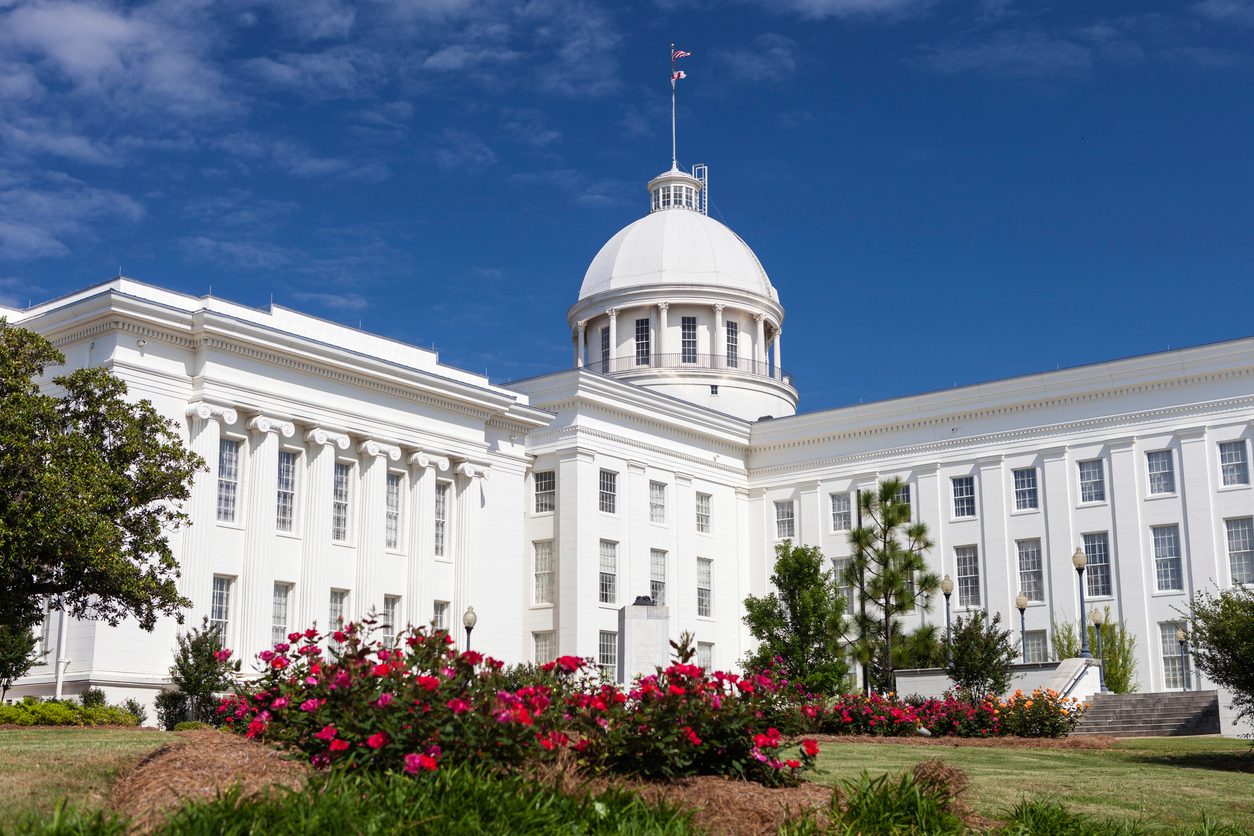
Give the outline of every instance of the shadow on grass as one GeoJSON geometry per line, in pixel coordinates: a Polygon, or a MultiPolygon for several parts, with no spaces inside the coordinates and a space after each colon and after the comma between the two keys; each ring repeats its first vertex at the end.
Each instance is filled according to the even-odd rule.
{"type": "Polygon", "coordinates": [[[1254,774],[1254,746],[1243,752],[1203,752],[1168,754],[1142,754],[1126,757],[1128,761],[1146,764],[1181,768],[1254,774]]]}

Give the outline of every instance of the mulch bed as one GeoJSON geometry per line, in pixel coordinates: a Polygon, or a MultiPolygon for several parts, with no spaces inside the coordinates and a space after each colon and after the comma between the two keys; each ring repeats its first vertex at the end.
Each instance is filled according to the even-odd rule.
{"type": "Polygon", "coordinates": [[[997,737],[987,738],[935,737],[914,736],[906,737],[895,737],[864,735],[813,735],[814,739],[822,743],[863,743],[956,747],[1036,749],[1107,750],[1115,743],[1116,738],[1105,735],[1088,735],[1072,737],[1052,738],[997,737]]]}

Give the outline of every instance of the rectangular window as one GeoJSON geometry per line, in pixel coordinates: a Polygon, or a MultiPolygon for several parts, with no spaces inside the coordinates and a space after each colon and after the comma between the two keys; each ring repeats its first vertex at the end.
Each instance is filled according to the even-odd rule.
{"type": "Polygon", "coordinates": [[[616,513],[616,481],[617,473],[601,469],[599,477],[599,505],[600,511],[611,514],[616,513]]]}
{"type": "Polygon", "coordinates": [[[534,479],[534,505],[536,514],[555,511],[555,472],[551,471],[535,472],[534,479]]]}
{"type": "Polygon", "coordinates": [[[1150,494],[1170,494],[1175,493],[1175,480],[1173,456],[1170,450],[1147,452],[1148,485],[1150,494]]]}
{"type": "Polygon", "coordinates": [[[726,341],[726,363],[728,368],[738,368],[739,333],[738,323],[735,321],[725,321],[726,341]]]}
{"type": "Polygon", "coordinates": [[[1219,443],[1219,450],[1221,470],[1221,481],[1223,486],[1242,485],[1250,484],[1247,444],[1244,440],[1219,443]]]}
{"type": "Polygon", "coordinates": [[[776,521],[776,539],[795,538],[795,527],[794,506],[792,500],[778,501],[774,502],[776,521]]]}
{"type": "Polygon", "coordinates": [[[1184,587],[1178,525],[1167,525],[1151,527],[1154,553],[1156,584],[1157,591],[1182,591],[1184,587]]]}
{"type": "Polygon", "coordinates": [[[644,318],[635,320],[635,352],[636,366],[646,366],[650,365],[651,344],[650,339],[650,318],[644,318]]]}
{"type": "Polygon", "coordinates": [[[222,642],[226,643],[230,640],[229,633],[229,627],[231,596],[234,578],[214,575],[212,582],[212,590],[211,607],[209,619],[210,625],[218,634],[222,642]]]}
{"type": "Polygon", "coordinates": [[[981,603],[980,569],[977,545],[955,547],[958,602],[958,607],[978,607],[981,603]]]}
{"type": "Polygon", "coordinates": [[[695,316],[682,316],[681,321],[681,362],[686,363],[697,363],[697,321],[695,316]]]}
{"type": "Polygon", "coordinates": [[[965,476],[952,478],[953,506],[953,517],[958,518],[974,517],[976,515],[975,486],[973,476],[965,476]]]}
{"type": "Polygon", "coordinates": [[[1029,663],[1043,663],[1048,661],[1048,653],[1047,636],[1045,630],[1029,630],[1024,633],[1023,641],[1024,649],[1024,662],[1029,663]]]}
{"type": "Polygon", "coordinates": [[[450,489],[450,482],[437,482],[435,492],[433,533],[434,537],[434,556],[441,558],[446,556],[447,546],[446,532],[448,519],[448,500],[450,489]]]}
{"type": "Polygon", "coordinates": [[[702,493],[696,493],[696,530],[700,533],[711,533],[711,495],[702,493]]]}
{"type": "Polygon", "coordinates": [[[1110,596],[1112,592],[1112,581],[1110,567],[1109,538],[1107,532],[1083,534],[1083,546],[1087,561],[1086,571],[1088,595],[1095,597],[1110,596]]]}
{"type": "Polygon", "coordinates": [[[554,544],[552,540],[546,540],[533,542],[534,594],[534,604],[554,604],[555,571],[554,562],[554,544]]]}
{"type": "Polygon", "coordinates": [[[351,464],[336,462],[334,469],[332,520],[332,540],[337,541],[345,541],[348,537],[349,500],[351,464]]]}
{"type": "Polygon", "coordinates": [[[1168,689],[1182,689],[1184,684],[1183,654],[1181,645],[1176,636],[1176,631],[1179,625],[1174,622],[1163,622],[1159,624],[1164,676],[1164,687],[1168,689]]]}
{"type": "Polygon", "coordinates": [[[713,560],[706,558],[697,558],[697,614],[701,617],[712,617],[712,574],[713,560]]]}
{"type": "Polygon", "coordinates": [[[601,368],[602,373],[608,373],[610,364],[611,355],[610,328],[607,326],[600,329],[601,368]]]}
{"type": "Polygon", "coordinates": [[[714,644],[710,642],[698,642],[697,649],[697,664],[707,672],[713,671],[714,667],[714,644]]]}
{"type": "Polygon", "coordinates": [[[830,495],[832,523],[832,528],[835,533],[852,529],[852,518],[851,499],[849,493],[834,493],[830,495]]]}
{"type": "Polygon", "coordinates": [[[278,454],[277,476],[276,529],[281,532],[293,532],[294,518],[298,456],[296,452],[280,450],[278,454]]]}
{"type": "Polygon", "coordinates": [[[1017,540],[1017,545],[1020,585],[1020,590],[1025,594],[1029,601],[1044,602],[1043,564],[1040,539],[1017,540]]]}
{"type": "Polygon", "coordinates": [[[400,524],[402,481],[402,474],[396,473],[388,473],[386,478],[385,547],[389,549],[398,549],[400,544],[400,524]]]}
{"type": "Polygon", "coordinates": [[[618,633],[611,631],[600,631],[598,646],[598,669],[603,679],[616,681],[618,674],[618,633]]]}
{"type": "Polygon", "coordinates": [[[384,622],[382,626],[382,636],[385,644],[391,646],[399,629],[400,605],[400,596],[384,595],[384,622]]]}
{"type": "Polygon", "coordinates": [[[897,494],[896,501],[906,507],[906,515],[907,519],[912,519],[911,494],[911,488],[909,484],[903,484],[897,494]]]}
{"type": "Polygon", "coordinates": [[[1034,510],[1038,508],[1037,472],[1035,468],[1025,468],[1013,470],[1015,510],[1034,510]]]}
{"type": "Polygon", "coordinates": [[[649,486],[649,504],[650,519],[651,523],[664,524],[666,520],[666,487],[665,483],[650,481],[649,486]]]}
{"type": "Polygon", "coordinates": [[[236,512],[240,474],[239,470],[240,448],[241,443],[237,440],[221,439],[219,446],[219,461],[217,491],[217,521],[231,523],[236,522],[236,512]]]}
{"type": "Polygon", "coordinates": [[[1100,458],[1078,462],[1080,489],[1080,498],[1082,503],[1097,502],[1102,502],[1106,500],[1103,464],[1100,458]]]}
{"type": "Polygon", "coordinates": [[[650,555],[650,594],[655,606],[666,606],[667,569],[667,551],[652,548],[650,555]]]}
{"type": "Polygon", "coordinates": [[[45,598],[42,610],[43,616],[39,631],[38,645],[41,658],[35,664],[46,664],[51,660],[47,658],[51,651],[51,646],[50,642],[52,614],[52,598],[45,598]]]}
{"type": "Polygon", "coordinates": [[[612,541],[600,540],[599,583],[599,602],[606,604],[614,604],[617,599],[617,543],[612,541]]]}
{"type": "Polygon", "coordinates": [[[1254,584],[1254,517],[1245,517],[1225,520],[1229,560],[1233,584],[1254,584]]]}
{"type": "Polygon", "coordinates": [[[832,571],[839,594],[845,596],[845,615],[852,615],[855,607],[855,600],[854,587],[845,584],[844,574],[852,559],[851,557],[831,558],[832,571]]]}
{"type": "Polygon", "coordinates": [[[292,585],[283,583],[275,583],[273,587],[272,616],[272,630],[271,643],[275,644],[287,641],[287,636],[290,631],[289,618],[289,604],[292,585]]]}
{"type": "Polygon", "coordinates": [[[553,661],[556,657],[555,636],[553,631],[544,631],[542,632],[533,632],[533,661],[537,664],[543,664],[553,661]]]}
{"type": "Polygon", "coordinates": [[[449,602],[445,601],[435,601],[433,604],[433,611],[432,624],[435,629],[447,631],[449,628],[448,622],[449,602]]]}
{"type": "Polygon", "coordinates": [[[349,594],[347,590],[332,589],[329,598],[329,629],[334,630],[339,628],[344,621],[346,614],[349,594]]]}

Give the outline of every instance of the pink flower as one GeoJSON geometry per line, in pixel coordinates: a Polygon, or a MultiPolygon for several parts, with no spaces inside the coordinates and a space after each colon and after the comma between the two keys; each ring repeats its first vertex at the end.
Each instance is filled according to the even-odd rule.
{"type": "Polygon", "coordinates": [[[379,749],[387,745],[389,738],[387,734],[383,732],[379,732],[370,736],[367,740],[367,745],[372,749],[379,749]]]}
{"type": "Polygon", "coordinates": [[[274,645],[274,651],[281,653],[286,653],[290,649],[290,645],[283,642],[281,642],[274,645]]]}
{"type": "Polygon", "coordinates": [[[313,712],[318,710],[322,703],[321,699],[311,698],[304,701],[300,706],[300,710],[306,712],[313,712]]]}
{"type": "Polygon", "coordinates": [[[384,707],[390,704],[394,699],[392,693],[385,692],[380,695],[375,704],[380,707],[384,707]]]}
{"type": "Polygon", "coordinates": [[[303,634],[298,632],[288,633],[287,637],[288,641],[293,643],[297,642],[301,639],[303,634]]]}
{"type": "Polygon", "coordinates": [[[470,704],[459,698],[453,698],[448,701],[446,705],[455,715],[460,715],[470,710],[470,704]]]}
{"type": "Polygon", "coordinates": [[[264,663],[269,663],[274,658],[275,654],[272,650],[263,650],[258,654],[258,658],[264,663]]]}
{"type": "Polygon", "coordinates": [[[336,737],[337,731],[334,725],[327,724],[319,732],[315,733],[314,737],[319,740],[328,741],[332,740],[336,737]]]}
{"type": "Polygon", "coordinates": [[[313,676],[307,676],[304,681],[305,684],[311,686],[316,686],[318,683],[318,679],[313,676]]]}
{"type": "Polygon", "coordinates": [[[407,773],[413,774],[417,774],[423,771],[433,771],[437,769],[437,763],[434,757],[423,754],[412,754],[405,755],[404,761],[404,768],[407,773]]]}
{"type": "Polygon", "coordinates": [[[317,769],[323,769],[330,765],[330,757],[325,753],[320,753],[314,755],[311,759],[311,765],[317,769]]]}
{"type": "Polygon", "coordinates": [[[330,749],[333,752],[337,752],[346,750],[351,746],[347,741],[340,739],[331,740],[330,749]]]}
{"type": "Polygon", "coordinates": [[[273,710],[278,710],[285,707],[290,703],[287,697],[280,697],[273,701],[270,707],[273,710]]]}
{"type": "Polygon", "coordinates": [[[233,652],[229,649],[224,649],[213,652],[213,658],[220,662],[226,662],[231,656],[233,652]]]}

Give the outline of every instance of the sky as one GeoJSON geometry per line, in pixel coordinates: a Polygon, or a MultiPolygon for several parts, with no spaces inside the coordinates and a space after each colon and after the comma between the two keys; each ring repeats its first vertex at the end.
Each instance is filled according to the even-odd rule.
{"type": "Polygon", "coordinates": [[[269,301],[440,351],[441,361],[504,381],[566,368],[572,357],[565,315],[599,246],[647,210],[644,183],[669,166],[669,43],[688,51],[678,105],[679,162],[710,165],[711,214],[742,235],[762,260],[785,306],[783,359],[810,411],[1254,334],[1254,0],[1185,0],[1176,3],[995,0],[365,0],[159,0],[137,3],[0,1],[0,304],[22,307],[123,274],[152,284],[264,307],[269,301]]]}

